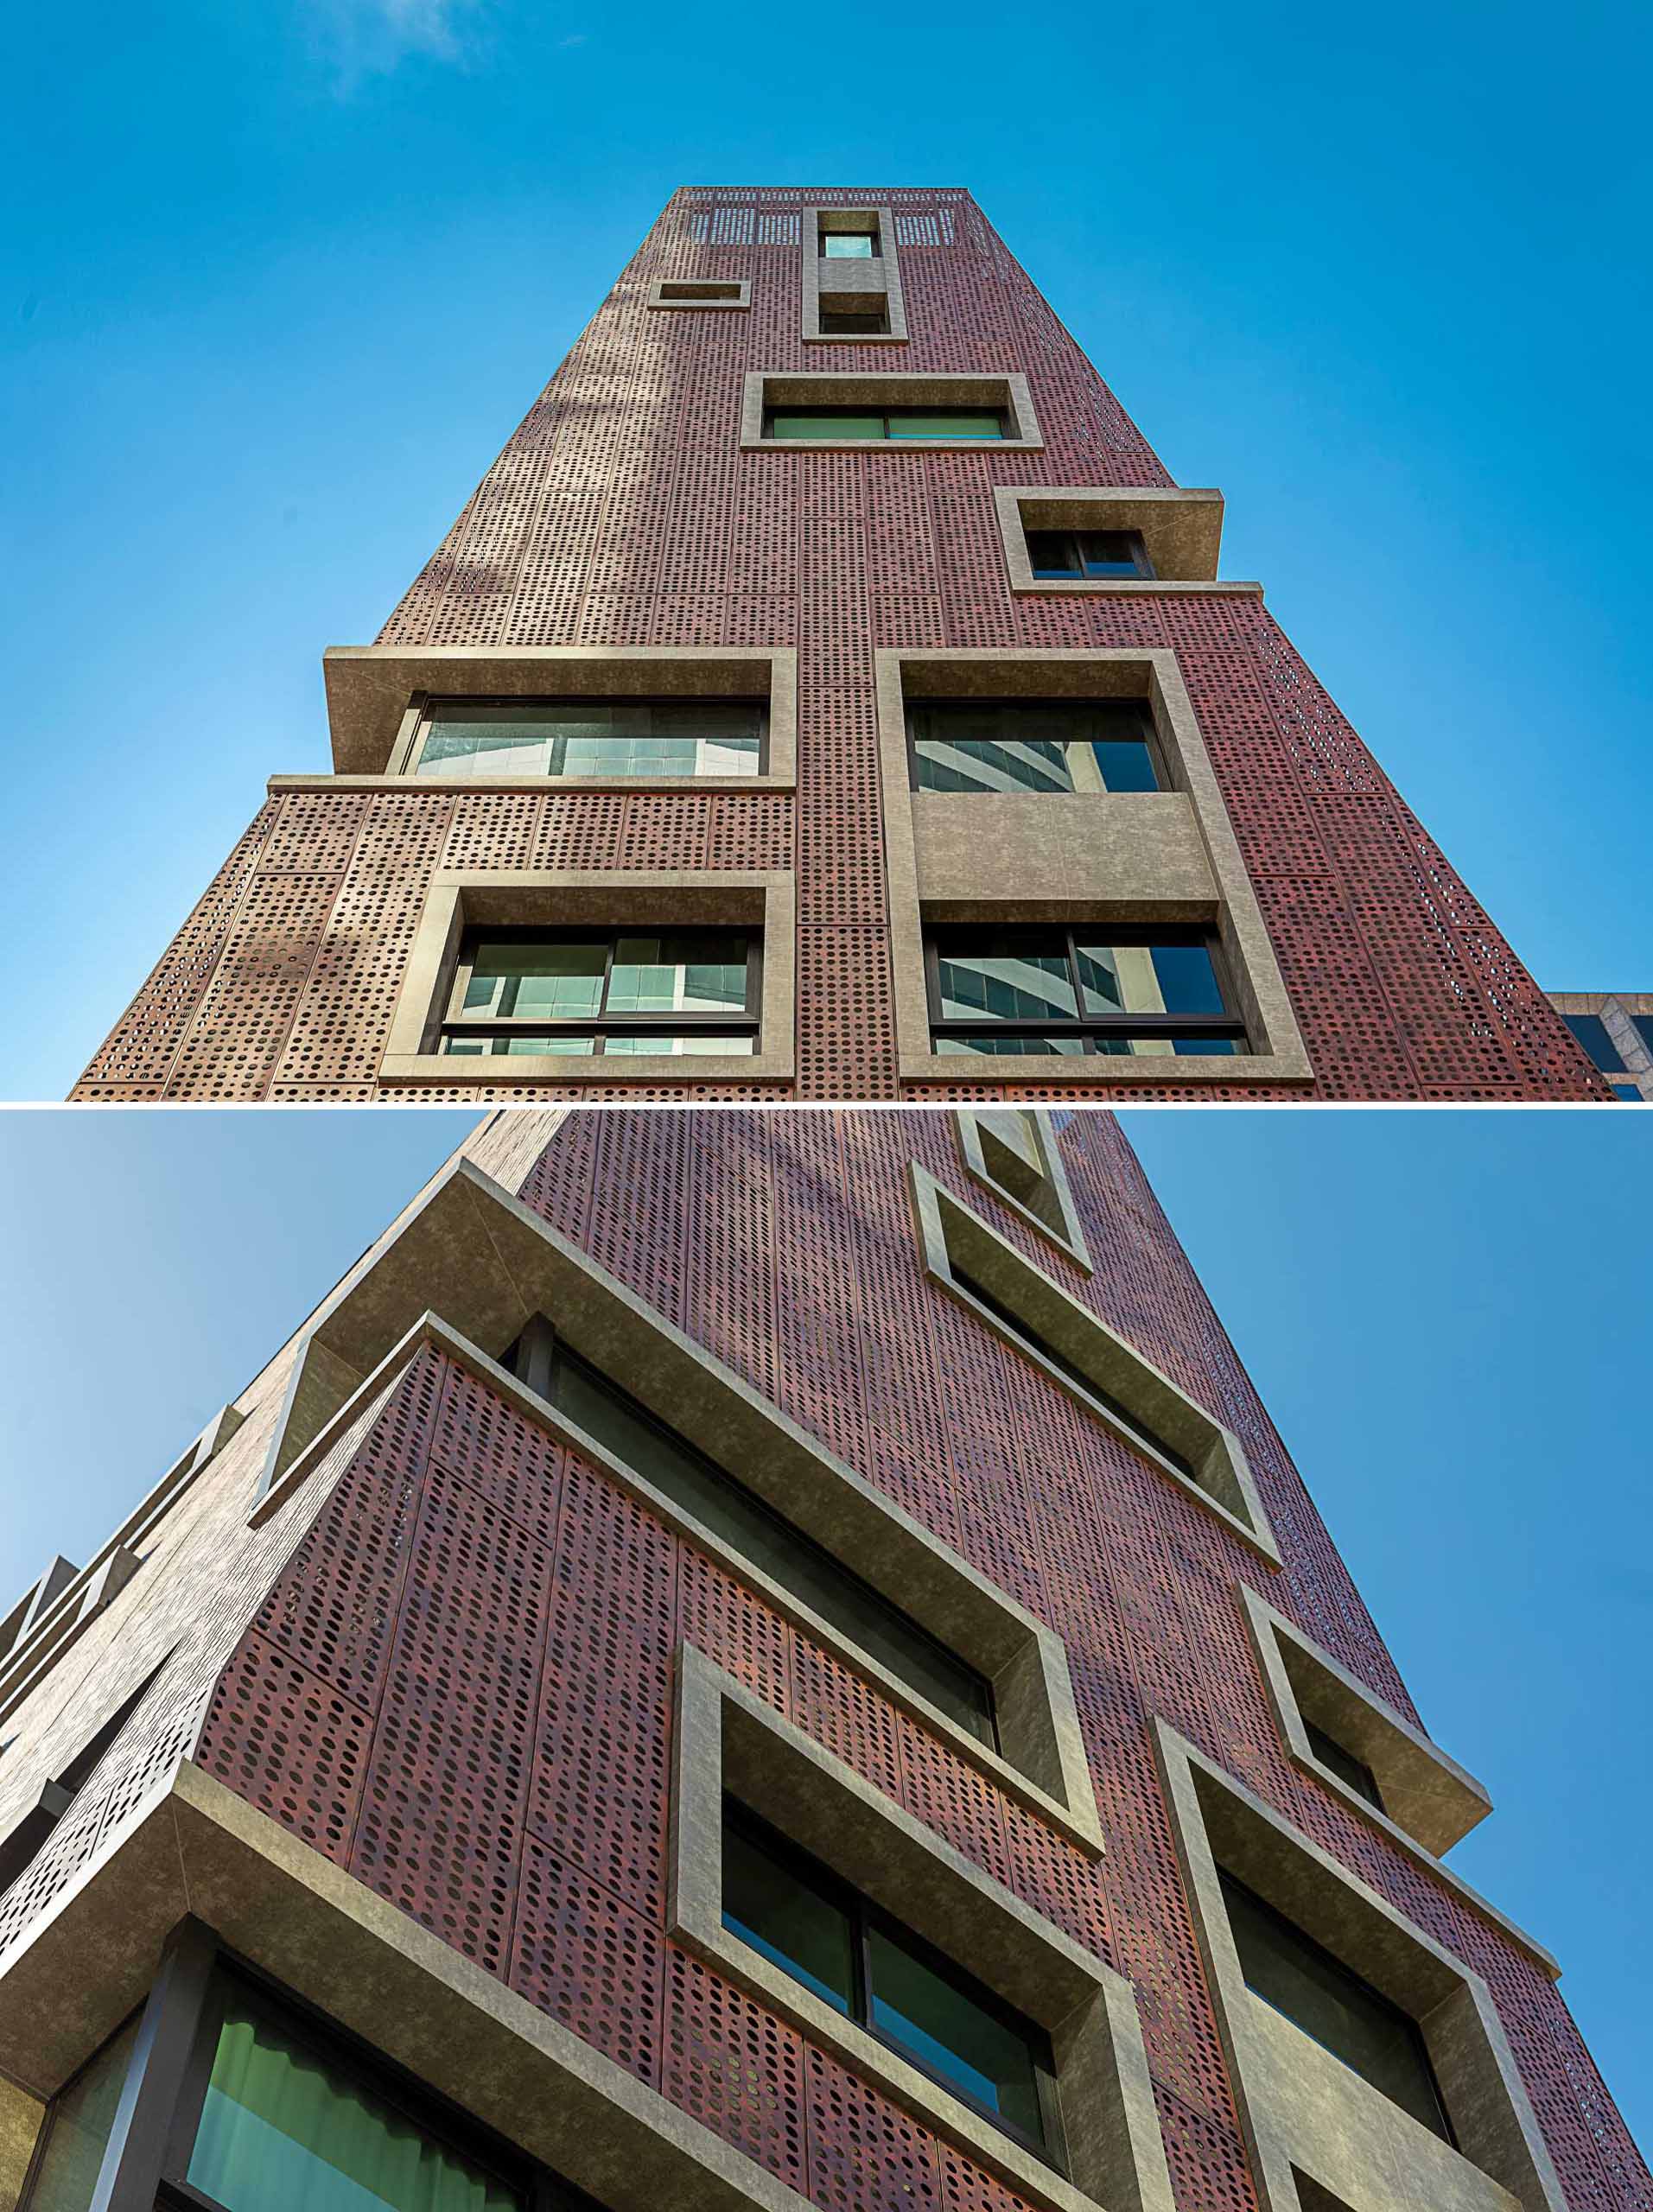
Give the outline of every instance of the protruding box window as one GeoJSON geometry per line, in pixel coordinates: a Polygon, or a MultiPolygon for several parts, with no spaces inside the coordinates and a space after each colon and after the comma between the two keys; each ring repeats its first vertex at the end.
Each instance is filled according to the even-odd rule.
{"type": "Polygon", "coordinates": [[[691,279],[656,279],[651,287],[646,303],[651,309],[745,309],[750,307],[750,284],[747,280],[691,279]]]}
{"type": "Polygon", "coordinates": [[[501,778],[594,779],[744,778],[762,775],[766,767],[767,710],[763,701],[685,700],[426,698],[416,706],[416,727],[404,743],[402,772],[420,776],[483,782],[501,778]]]}
{"type": "Polygon", "coordinates": [[[905,342],[908,335],[894,223],[887,208],[863,207],[804,209],[801,226],[802,335],[804,341],[883,344],[905,342]]]}
{"type": "Polygon", "coordinates": [[[958,1109],[956,1119],[965,1168],[999,1199],[1059,1246],[1067,1256],[1089,1272],[1090,1264],[1084,1233],[1062,1162],[1050,1116],[1037,1109],[958,1109]]]}
{"type": "Polygon", "coordinates": [[[781,450],[804,444],[832,449],[911,451],[1042,448],[1027,377],[1018,374],[959,374],[751,372],[745,379],[741,442],[747,449],[781,450]]]}

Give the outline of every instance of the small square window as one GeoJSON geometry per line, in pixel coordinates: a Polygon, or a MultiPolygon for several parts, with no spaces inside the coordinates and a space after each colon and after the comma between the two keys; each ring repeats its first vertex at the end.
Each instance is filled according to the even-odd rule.
{"type": "Polygon", "coordinates": [[[878,257],[881,250],[878,232],[874,229],[861,231],[837,231],[823,228],[818,232],[821,257],[831,259],[868,259],[878,257]]]}

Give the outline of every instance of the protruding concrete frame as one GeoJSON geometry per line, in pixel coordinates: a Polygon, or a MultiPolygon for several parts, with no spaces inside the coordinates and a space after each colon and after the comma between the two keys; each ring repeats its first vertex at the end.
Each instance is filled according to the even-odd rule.
{"type": "Polygon", "coordinates": [[[1151,1080],[1189,1086],[1308,1081],[1313,1070],[1173,651],[1156,648],[883,650],[876,651],[881,776],[898,1041],[902,1079],[1101,1089],[1151,1080]],[[1224,958],[1251,1049],[1246,1054],[1167,1056],[941,1055],[933,1049],[924,954],[926,923],[1065,921],[1211,925],[1224,958]],[[1147,702],[1173,789],[1153,793],[951,794],[912,790],[906,721],[908,697],[1126,697],[1147,702]],[[992,837],[982,836],[984,805],[991,815],[992,837]]]}
{"type": "Polygon", "coordinates": [[[1551,1954],[1445,1865],[1440,1855],[1491,1811],[1491,1800],[1479,1782],[1247,1585],[1237,1590],[1270,1706],[1287,1754],[1295,1764],[1494,1923],[1552,1978],[1561,1971],[1551,1954]],[[1377,1808],[1315,1756],[1304,1720],[1310,1720],[1367,1764],[1376,1780],[1387,1809],[1377,1808]]]}
{"type": "Polygon", "coordinates": [[[750,308],[750,281],[690,277],[686,278],[657,278],[651,283],[645,304],[651,309],[677,310],[741,310],[750,308]]]}
{"type": "Polygon", "coordinates": [[[960,1109],[954,1117],[965,1171],[1014,1214],[1089,1274],[1092,1269],[1084,1230],[1073,1201],[1048,1111],[1039,1108],[960,1109]],[[995,1127],[1008,1116],[1019,1120],[1027,1129],[1038,1161],[1036,1172],[1044,1185],[1057,1221],[1047,1218],[1018,1196],[1005,1178],[1021,1165],[995,1127]]]}
{"type": "Polygon", "coordinates": [[[1217,582],[1224,505],[1223,494],[1216,489],[1098,486],[995,486],[995,503],[1011,590],[1018,594],[1081,594],[1216,591],[1261,597],[1263,587],[1255,582],[1217,582]],[[1029,530],[1135,531],[1141,534],[1155,572],[1153,578],[1047,579],[1034,577],[1026,537],[1029,530]]]}
{"type": "Polygon", "coordinates": [[[1153,1722],[1155,1748],[1188,1896],[1262,2212],[1322,2212],[1327,2200],[1354,2212],[1567,2212],[1564,2197],[1485,1982],[1161,1719],[1153,1722]],[[1244,1980],[1217,1878],[1221,1865],[1418,2022],[1461,2149],[1453,2148],[1250,1992],[1244,1980]]]}
{"type": "Polygon", "coordinates": [[[1281,1566],[1279,1551],[1240,1440],[1142,1355],[914,1160],[909,1172],[920,1250],[928,1273],[997,1335],[1021,1353],[1208,1513],[1212,1514],[1272,1567],[1281,1566]],[[1026,1316],[1028,1325],[1194,1465],[1198,1478],[1192,1479],[1118,1421],[1102,1400],[1093,1397],[961,1285],[954,1272],[955,1258],[1012,1313],[1026,1316]]]}
{"type": "Polygon", "coordinates": [[[806,454],[837,450],[890,453],[936,451],[990,452],[1041,450],[1044,446],[1027,377],[1022,374],[963,374],[911,372],[753,372],[745,376],[740,442],[743,449],[806,454]],[[778,441],[764,435],[765,410],[776,406],[957,406],[1002,410],[1014,425],[1014,435],[1001,439],[829,439],[804,442],[778,441]]]}
{"type": "Polygon", "coordinates": [[[252,1519],[261,1522],[283,1510],[340,1436],[386,1390],[425,1342],[458,1360],[529,1419],[588,1458],[993,1783],[1094,1857],[1103,1842],[1064,1645],[1054,1631],[829,1452],[741,1379],[466,1160],[442,1177],[313,1317],[292,1373],[252,1519]],[[958,1726],[853,1641],[495,1363],[535,1313],[544,1313],[569,1346],[602,1370],[622,1377],[633,1395],[992,1682],[1004,1756],[958,1726]]]}
{"type": "Polygon", "coordinates": [[[1134,1993],[1128,1982],[1014,1896],[693,1647],[681,1648],[671,1855],[670,1928],[676,1936],[895,2100],[924,2125],[935,2126],[1032,2202],[1057,2212],[1174,2212],[1134,1993]],[[837,2012],[722,1926],[723,1794],[728,1792],[1046,2030],[1053,2047],[1071,2180],[1064,2178],[858,2024],[837,2012]]]}
{"type": "Polygon", "coordinates": [[[808,343],[854,345],[905,343],[908,337],[893,217],[889,207],[850,206],[830,208],[807,207],[802,211],[800,226],[802,337],[808,343]],[[825,333],[819,327],[822,294],[885,302],[889,327],[886,332],[863,334],[825,333]],[[834,260],[829,264],[830,281],[823,283],[820,238],[823,232],[862,230],[869,215],[877,226],[879,254],[863,260],[834,260]]]}
{"type": "Polygon", "coordinates": [[[383,1083],[497,1087],[500,1083],[642,1086],[665,1080],[756,1083],[791,1079],[794,1072],[796,1006],[796,879],[789,871],[438,870],[432,875],[410,949],[378,1074],[383,1083]],[[592,1055],[525,1054],[505,1059],[442,1054],[436,1046],[463,931],[474,924],[505,928],[550,925],[686,928],[737,926],[760,937],[762,948],[759,1049],[751,1056],[592,1055]]]}

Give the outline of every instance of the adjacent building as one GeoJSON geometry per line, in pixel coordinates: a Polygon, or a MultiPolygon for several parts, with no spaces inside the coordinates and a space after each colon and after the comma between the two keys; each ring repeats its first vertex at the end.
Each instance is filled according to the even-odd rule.
{"type": "Polygon", "coordinates": [[[1617,1099],[1624,1103],[1653,1103],[1653,993],[1554,993],[1550,1000],[1617,1099]]]}
{"type": "Polygon", "coordinates": [[[1451,1870],[1451,1846],[1492,1809],[1468,1744],[1435,1744],[1112,1116],[969,1107],[944,1114],[517,1113],[484,1125],[84,1567],[59,1560],[0,1625],[0,2207],[38,2212],[1643,2212],[1653,2186],[1567,2013],[1544,1944],[1451,1870]]]}
{"type": "Polygon", "coordinates": [[[83,1100],[340,1100],[1605,1099],[1608,1086],[1265,608],[1262,585],[1219,575],[1222,494],[1178,486],[967,194],[955,189],[680,190],[376,640],[325,654],[332,772],[272,775],[265,804],[75,1088],[83,1100]]]}

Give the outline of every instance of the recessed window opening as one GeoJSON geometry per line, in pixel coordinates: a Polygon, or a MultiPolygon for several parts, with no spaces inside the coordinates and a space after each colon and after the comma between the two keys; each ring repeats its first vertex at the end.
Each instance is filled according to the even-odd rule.
{"type": "Polygon", "coordinates": [[[1037,1128],[1031,1114],[1014,1109],[982,1110],[975,1116],[982,1162],[993,1184],[1065,1243],[1071,1241],[1071,1229],[1059,1193],[1046,1167],[1037,1128]]]}
{"type": "Polygon", "coordinates": [[[1181,927],[1008,928],[964,925],[934,929],[926,937],[926,966],[933,1048],[941,1054],[1141,1055],[1145,1056],[1231,1054],[1248,1051],[1243,1024],[1232,1011],[1211,932],[1181,927]]]}
{"type": "Polygon", "coordinates": [[[1053,1365],[1088,1396],[1100,1405],[1128,1439],[1167,1463],[1192,1483],[1199,1481],[1194,1467],[1184,1456],[1151,1431],[1139,1416],[1095,1381],[1089,1372],[1050,1343],[1023,1318],[986,1287],[980,1280],[952,1259],[951,1272],[954,1281],[995,1315],[1014,1338],[1053,1365]]]}
{"type": "Polygon", "coordinates": [[[158,1665],[105,1721],[71,1762],[44,1784],[36,1803],[0,1843],[0,1896],[12,1887],[36,1859],[147,1694],[161,1670],[158,1665]]]}
{"type": "Polygon", "coordinates": [[[1140,531],[1029,531],[1025,534],[1033,577],[1038,580],[1090,580],[1137,577],[1151,579],[1156,575],[1140,531]]]}
{"type": "Polygon", "coordinates": [[[820,334],[869,337],[889,334],[890,321],[887,300],[848,293],[842,296],[821,295],[817,310],[820,334]]]}
{"type": "Polygon", "coordinates": [[[1625,1073],[1629,1071],[1601,1017],[1594,1014],[1567,1014],[1563,1018],[1574,1037],[1599,1071],[1612,1073],[1625,1073]]]}
{"type": "Polygon", "coordinates": [[[411,773],[480,781],[499,777],[577,777],[756,776],[763,770],[767,716],[763,702],[722,700],[537,700],[432,699],[421,715],[410,758],[411,773]]]}
{"type": "Polygon", "coordinates": [[[722,1921],[726,1929],[1059,2171],[1065,2164],[1052,2056],[1047,2035],[957,1966],[731,1798],[724,1799],[722,1921]]]}
{"type": "Polygon", "coordinates": [[[1376,1778],[1371,1768],[1304,1714],[1300,1714],[1307,1740],[1315,1758],[1377,1810],[1387,1811],[1376,1778]]]}
{"type": "Polygon", "coordinates": [[[881,246],[879,230],[875,219],[864,229],[838,230],[821,226],[817,233],[820,257],[834,259],[868,259],[881,256],[881,246]]]}
{"type": "Polygon", "coordinates": [[[1239,1961],[1248,1988],[1346,2066],[1450,2145],[1456,2142],[1424,2040],[1415,2021],[1224,1869],[1217,1870],[1239,1961]]]}
{"type": "Polygon", "coordinates": [[[1003,410],[960,408],[896,408],[878,411],[847,407],[776,408],[766,410],[764,436],[779,442],[853,441],[872,442],[910,441],[977,442],[1001,441],[1009,435],[1003,410]]]}
{"type": "Polygon", "coordinates": [[[836,1558],[556,1338],[550,1323],[540,1316],[505,1356],[505,1363],[535,1391],[752,1563],[789,1591],[955,1723],[993,1749],[999,1747],[991,1684],[836,1558]]]}
{"type": "Polygon", "coordinates": [[[662,280],[658,289],[662,299],[688,301],[707,301],[739,300],[742,285],[737,281],[704,280],[662,280]]]}
{"type": "Polygon", "coordinates": [[[760,997],[760,939],[745,931],[599,931],[471,928],[463,936],[439,1048],[444,1055],[753,1055],[758,1048],[760,997]]]}
{"type": "Polygon", "coordinates": [[[912,779],[914,789],[966,793],[1026,791],[1141,793],[1167,789],[1149,707],[1146,701],[1051,702],[1015,699],[999,701],[913,701],[906,709],[912,779]]]}

